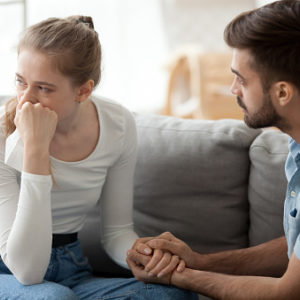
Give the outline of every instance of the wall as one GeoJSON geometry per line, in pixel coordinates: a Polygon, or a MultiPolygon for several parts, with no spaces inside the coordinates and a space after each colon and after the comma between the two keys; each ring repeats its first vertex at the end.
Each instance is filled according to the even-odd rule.
{"type": "MultiPolygon", "coordinates": [[[[30,25],[48,17],[63,17],[74,14],[92,15],[96,29],[99,34],[103,48],[103,79],[100,86],[95,92],[114,99],[122,103],[130,109],[137,111],[157,111],[164,105],[168,75],[165,66],[175,51],[187,44],[200,45],[204,50],[221,49],[225,48],[222,36],[223,30],[228,21],[241,11],[253,8],[255,4],[254,0],[133,0],[61,0],[28,0],[28,24],[30,25]]],[[[18,36],[22,26],[22,13],[18,7],[13,5],[9,7],[0,5],[0,34],[1,38],[0,47],[0,75],[1,89],[0,94],[14,93],[14,75],[16,68],[16,47],[18,36]]]]}

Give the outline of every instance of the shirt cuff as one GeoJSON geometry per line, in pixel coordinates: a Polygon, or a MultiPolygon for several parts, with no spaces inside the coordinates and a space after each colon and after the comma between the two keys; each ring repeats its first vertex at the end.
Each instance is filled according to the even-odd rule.
{"type": "Polygon", "coordinates": [[[41,175],[30,173],[23,171],[22,172],[22,177],[23,179],[32,180],[43,183],[48,183],[49,181],[52,182],[52,178],[51,175],[41,175]]]}

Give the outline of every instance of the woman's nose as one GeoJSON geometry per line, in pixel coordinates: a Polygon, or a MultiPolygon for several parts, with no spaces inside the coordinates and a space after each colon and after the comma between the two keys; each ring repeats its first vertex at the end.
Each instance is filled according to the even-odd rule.
{"type": "Polygon", "coordinates": [[[33,91],[29,88],[27,88],[21,96],[19,100],[19,102],[23,102],[23,103],[27,102],[31,102],[33,104],[38,103],[38,100],[36,96],[33,91]]]}

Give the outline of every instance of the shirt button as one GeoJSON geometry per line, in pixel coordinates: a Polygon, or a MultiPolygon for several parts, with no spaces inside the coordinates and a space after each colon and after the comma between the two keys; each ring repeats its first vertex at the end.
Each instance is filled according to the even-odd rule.
{"type": "Polygon", "coordinates": [[[291,197],[295,197],[296,196],[296,192],[295,191],[291,191],[290,195],[291,197]]]}

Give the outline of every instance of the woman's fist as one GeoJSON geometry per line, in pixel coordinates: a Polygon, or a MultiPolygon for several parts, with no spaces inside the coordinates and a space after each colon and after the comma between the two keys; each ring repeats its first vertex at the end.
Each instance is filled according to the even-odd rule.
{"type": "Polygon", "coordinates": [[[48,150],[56,129],[57,123],[57,114],[53,111],[46,107],[44,107],[39,103],[33,104],[30,102],[20,102],[18,106],[17,106],[15,119],[14,121],[17,128],[24,144],[30,147],[46,147],[48,150]]]}

